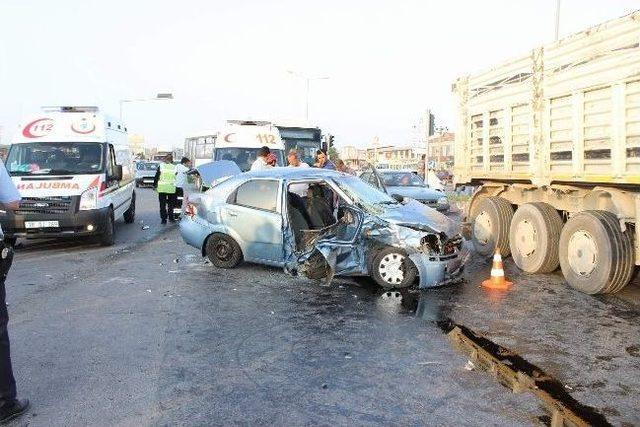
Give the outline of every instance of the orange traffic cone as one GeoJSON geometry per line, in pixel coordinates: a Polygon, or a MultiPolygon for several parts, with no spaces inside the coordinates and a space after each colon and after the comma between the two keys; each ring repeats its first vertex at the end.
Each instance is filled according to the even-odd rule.
{"type": "Polygon", "coordinates": [[[487,288],[494,289],[508,289],[512,284],[512,282],[508,282],[505,278],[503,264],[500,252],[497,247],[493,259],[493,263],[490,278],[482,282],[482,286],[487,288]]]}

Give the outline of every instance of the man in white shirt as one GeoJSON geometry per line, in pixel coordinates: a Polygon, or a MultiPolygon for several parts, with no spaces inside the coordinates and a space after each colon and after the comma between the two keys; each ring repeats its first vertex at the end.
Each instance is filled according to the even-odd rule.
{"type": "MultiPolygon", "coordinates": [[[[288,154],[287,158],[288,162],[288,167],[304,168],[308,168],[310,167],[306,162],[302,162],[299,160],[297,151],[293,148],[288,154]]],[[[308,184],[291,184],[289,187],[289,191],[298,195],[304,198],[307,196],[308,190],[308,184]]]]}
{"type": "Polygon", "coordinates": [[[272,168],[272,166],[267,163],[267,158],[270,153],[270,149],[266,146],[262,146],[258,151],[256,160],[252,164],[250,169],[251,171],[262,170],[272,168]]]}
{"type": "Polygon", "coordinates": [[[175,195],[176,199],[173,212],[176,217],[180,215],[184,197],[184,189],[187,183],[187,176],[192,170],[191,166],[191,162],[188,158],[184,157],[181,160],[180,164],[176,165],[176,180],[175,178],[176,191],[175,195]]]}

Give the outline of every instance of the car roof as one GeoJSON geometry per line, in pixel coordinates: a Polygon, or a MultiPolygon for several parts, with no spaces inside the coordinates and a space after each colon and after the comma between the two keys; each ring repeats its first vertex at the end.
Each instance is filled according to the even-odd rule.
{"type": "Polygon", "coordinates": [[[255,171],[244,172],[243,176],[247,178],[260,178],[258,177],[271,178],[298,179],[330,178],[337,178],[351,176],[334,170],[317,168],[311,167],[307,168],[293,167],[277,167],[255,171]]]}

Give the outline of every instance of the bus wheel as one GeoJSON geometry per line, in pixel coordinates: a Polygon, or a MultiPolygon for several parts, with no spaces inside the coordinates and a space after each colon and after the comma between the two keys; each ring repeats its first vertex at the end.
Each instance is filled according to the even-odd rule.
{"type": "Polygon", "coordinates": [[[577,214],[570,218],[564,226],[560,236],[559,249],[560,264],[564,277],[570,286],[588,294],[611,293],[619,291],[629,282],[634,269],[633,246],[629,230],[622,232],[618,220],[614,214],[604,211],[586,211],[577,214]]]}

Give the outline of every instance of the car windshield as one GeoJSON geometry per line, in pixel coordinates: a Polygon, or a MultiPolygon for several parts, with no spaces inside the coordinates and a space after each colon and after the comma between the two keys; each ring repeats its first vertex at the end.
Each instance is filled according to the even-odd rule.
{"type": "MultiPolygon", "coordinates": [[[[253,162],[256,160],[259,148],[231,147],[227,147],[225,148],[217,148],[215,151],[215,156],[214,160],[229,160],[235,162],[243,172],[249,171],[253,162]]],[[[275,154],[277,159],[277,166],[285,166],[284,159],[283,150],[276,150],[272,149],[271,152],[275,154]]]]}
{"type": "Polygon", "coordinates": [[[136,166],[137,170],[144,171],[156,171],[158,168],[158,163],[148,162],[138,162],[136,166]]]}
{"type": "Polygon", "coordinates": [[[420,177],[412,172],[388,172],[381,174],[385,186],[425,186],[420,177]]]}
{"type": "Polygon", "coordinates": [[[345,192],[348,197],[352,199],[354,203],[370,213],[377,214],[381,213],[381,205],[397,205],[400,203],[388,195],[363,181],[359,178],[350,176],[346,176],[334,182],[345,192]]]}
{"type": "Polygon", "coordinates": [[[104,157],[102,144],[85,142],[39,142],[33,143],[15,144],[11,146],[6,162],[10,175],[88,174],[97,173],[103,170],[104,157]]]}

